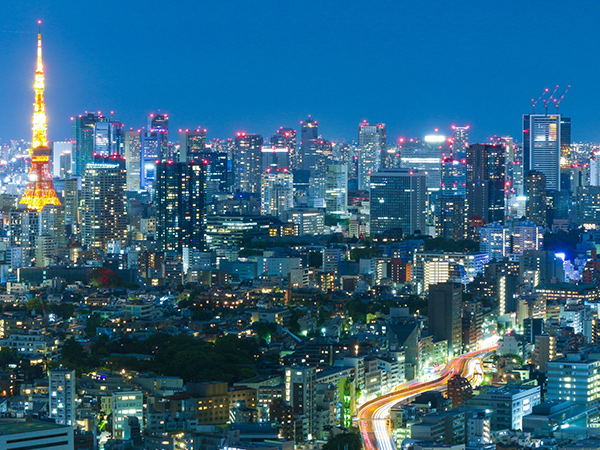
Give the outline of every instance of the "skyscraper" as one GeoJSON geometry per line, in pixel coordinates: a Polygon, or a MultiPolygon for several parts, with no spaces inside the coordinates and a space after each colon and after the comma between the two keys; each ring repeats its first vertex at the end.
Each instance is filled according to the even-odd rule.
{"type": "Polygon", "coordinates": [[[196,162],[204,164],[205,169],[204,188],[204,200],[206,204],[211,202],[216,194],[228,192],[230,185],[229,161],[227,152],[221,151],[202,152],[196,162]]]}
{"type": "Polygon", "coordinates": [[[86,112],[85,115],[80,115],[73,119],[72,117],[74,149],[73,165],[72,170],[74,175],[82,176],[87,164],[93,161],[95,129],[95,125],[99,117],[93,113],[86,112]]]}
{"type": "MultiPolygon", "coordinates": [[[[535,114],[525,114],[523,117],[523,157],[524,173],[526,174],[532,171],[542,172],[546,178],[546,189],[552,191],[560,189],[560,167],[561,145],[564,145],[561,130],[561,125],[563,122],[561,115],[535,114]]],[[[568,120],[569,140],[570,142],[570,120],[568,120]]]]}
{"type": "Polygon", "coordinates": [[[466,193],[466,159],[459,159],[454,156],[443,156],[441,159],[441,190],[444,195],[457,195],[465,197],[466,193]]]}
{"type": "Polygon", "coordinates": [[[76,420],[75,409],[76,387],[76,378],[74,370],[70,370],[52,369],[49,374],[49,417],[55,420],[57,424],[74,426],[76,420]]]}
{"type": "Polygon", "coordinates": [[[525,178],[526,204],[526,216],[533,224],[541,226],[546,225],[547,218],[546,179],[544,173],[537,171],[530,171],[525,178]]]}
{"type": "Polygon", "coordinates": [[[369,190],[369,180],[371,174],[378,171],[382,166],[381,158],[386,155],[386,126],[382,123],[371,126],[366,120],[358,126],[358,153],[359,157],[358,166],[358,187],[362,190],[369,190]]]}
{"type": "Polygon", "coordinates": [[[19,203],[24,204],[30,209],[41,211],[45,205],[61,205],[54,189],[49,163],[52,151],[48,145],[44,93],[45,88],[44,69],[42,57],[41,31],[38,35],[37,52],[37,60],[34,85],[35,97],[33,121],[33,132],[32,147],[29,151],[31,159],[29,178],[29,182],[19,203]]]}
{"type": "Polygon", "coordinates": [[[442,195],[437,199],[435,208],[436,216],[436,235],[447,239],[458,240],[466,239],[467,235],[467,223],[466,210],[465,206],[466,202],[464,197],[457,195],[442,195]]]}
{"type": "Polygon", "coordinates": [[[180,148],[179,161],[187,163],[197,161],[202,157],[199,155],[206,151],[206,129],[197,128],[196,130],[180,130],[180,148]]]}
{"type": "Polygon", "coordinates": [[[127,226],[126,193],[126,177],[125,160],[115,155],[101,162],[89,163],[86,168],[82,181],[82,244],[107,250],[109,241],[120,241],[121,245],[125,246],[127,226]]]}
{"type": "Polygon", "coordinates": [[[452,357],[461,354],[462,346],[462,287],[461,283],[448,282],[430,285],[428,294],[429,330],[436,341],[447,340],[448,342],[449,355],[452,357]]]}
{"type": "Polygon", "coordinates": [[[309,115],[306,121],[302,121],[300,149],[300,151],[296,162],[300,170],[314,171],[316,167],[317,152],[318,126],[318,122],[309,115]]]}
{"type": "Polygon", "coordinates": [[[267,170],[290,170],[290,152],[289,147],[278,147],[274,145],[269,146],[261,146],[261,172],[263,173],[267,170]]]}
{"type": "MultiPolygon", "coordinates": [[[[52,145],[52,176],[55,178],[66,178],[67,172],[66,167],[62,174],[60,169],[64,166],[61,163],[61,156],[68,153],[70,158],[72,151],[73,143],[69,141],[63,142],[54,142],[52,145]]],[[[71,168],[69,162],[68,172],[69,176],[71,168]]]]}
{"type": "Polygon", "coordinates": [[[236,133],[235,144],[236,149],[234,157],[235,185],[236,189],[241,192],[254,193],[259,193],[261,184],[261,150],[263,143],[263,139],[261,135],[255,134],[249,134],[242,132],[236,133]]]}
{"type": "Polygon", "coordinates": [[[151,114],[148,119],[148,127],[141,132],[141,177],[140,188],[150,190],[156,178],[156,167],[157,161],[170,158],[168,142],[168,116],[165,114],[151,114]]]}
{"type": "Polygon", "coordinates": [[[272,145],[278,148],[282,148],[287,147],[289,150],[289,168],[293,170],[297,168],[299,169],[301,160],[297,147],[297,133],[295,129],[281,127],[277,130],[276,134],[271,137],[271,145],[272,145]]]}
{"type": "Polygon", "coordinates": [[[126,163],[127,179],[127,191],[136,191],[140,189],[141,163],[141,150],[140,131],[135,131],[132,130],[124,132],[124,154],[126,163]]]}
{"type": "Polygon", "coordinates": [[[348,172],[346,164],[331,164],[327,166],[325,192],[325,201],[327,214],[334,215],[346,215],[348,211],[348,172]]]}
{"type": "Polygon", "coordinates": [[[493,144],[474,144],[467,147],[466,160],[466,187],[468,218],[476,214],[482,217],[485,222],[488,223],[505,220],[505,146],[493,144]]]}
{"type": "Polygon", "coordinates": [[[284,212],[293,208],[293,178],[292,173],[286,170],[269,170],[261,175],[261,215],[269,215],[279,217],[284,212]]]}
{"type": "Polygon", "coordinates": [[[386,169],[371,175],[370,204],[370,231],[373,236],[389,232],[394,232],[405,236],[413,234],[417,231],[425,232],[426,206],[426,176],[424,172],[406,169],[386,169]]]}
{"type": "Polygon", "coordinates": [[[94,149],[93,153],[99,156],[123,155],[124,151],[124,133],[122,123],[112,117],[105,117],[100,115],[96,121],[94,127],[94,149]]]}
{"type": "Polygon", "coordinates": [[[452,125],[453,134],[453,138],[452,151],[455,157],[459,159],[463,158],[469,145],[469,139],[468,132],[471,126],[465,126],[461,127],[452,125]]]}
{"type": "Polygon", "coordinates": [[[294,366],[285,368],[285,400],[292,408],[295,420],[301,425],[297,430],[295,438],[296,442],[304,442],[311,439],[315,432],[316,424],[316,409],[317,411],[315,386],[316,380],[316,367],[298,367],[294,366]]]}
{"type": "Polygon", "coordinates": [[[192,249],[202,250],[204,241],[204,176],[205,166],[204,162],[192,163],[178,163],[170,160],[162,162],[157,165],[156,197],[157,201],[157,238],[161,250],[166,251],[173,250],[181,252],[184,247],[192,249]]]}

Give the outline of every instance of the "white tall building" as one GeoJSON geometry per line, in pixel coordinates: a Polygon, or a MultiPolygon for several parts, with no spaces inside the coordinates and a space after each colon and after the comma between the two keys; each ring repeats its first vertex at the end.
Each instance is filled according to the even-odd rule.
{"type": "Polygon", "coordinates": [[[261,215],[269,215],[279,217],[284,212],[293,208],[293,177],[291,173],[286,170],[278,171],[273,171],[269,170],[261,175],[261,215]]]}
{"type": "Polygon", "coordinates": [[[50,371],[49,378],[49,417],[55,419],[57,424],[68,425],[74,425],[76,418],[75,410],[76,388],[76,382],[75,371],[54,369],[50,371]]]}

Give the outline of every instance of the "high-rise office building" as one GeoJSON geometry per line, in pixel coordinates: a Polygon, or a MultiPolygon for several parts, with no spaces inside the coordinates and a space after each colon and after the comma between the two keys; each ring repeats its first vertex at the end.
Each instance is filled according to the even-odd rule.
{"type": "Polygon", "coordinates": [[[227,153],[222,151],[214,151],[210,152],[204,152],[198,155],[198,163],[202,163],[205,167],[204,190],[204,201],[207,204],[213,201],[215,195],[222,193],[228,192],[230,185],[230,180],[229,161],[227,153]]]}
{"type": "Polygon", "coordinates": [[[206,150],[206,129],[197,128],[196,130],[180,130],[180,145],[179,162],[182,162],[186,163],[198,161],[206,150]]]}
{"type": "Polygon", "coordinates": [[[271,137],[271,145],[272,145],[278,148],[283,148],[287,147],[289,150],[289,168],[293,170],[298,168],[299,170],[301,164],[301,160],[297,146],[297,133],[295,129],[281,127],[277,130],[276,134],[271,137]]]}
{"type": "Polygon", "coordinates": [[[55,420],[57,424],[74,426],[76,419],[75,410],[76,388],[76,378],[74,370],[52,369],[49,374],[49,417],[55,420]]]}
{"type": "Polygon", "coordinates": [[[279,170],[290,170],[290,151],[288,147],[278,147],[274,145],[261,147],[261,172],[263,173],[268,170],[274,171],[279,170]]]}
{"type": "Polygon", "coordinates": [[[532,221],[522,221],[521,223],[513,227],[512,240],[512,253],[517,254],[522,254],[526,251],[531,250],[541,250],[543,246],[544,229],[540,226],[536,226],[532,221]]]}
{"type": "Polygon", "coordinates": [[[93,157],[95,140],[95,125],[100,117],[92,113],[86,112],[85,115],[79,115],[72,119],[73,135],[74,147],[73,151],[74,155],[72,166],[73,174],[81,176],[85,170],[87,164],[93,161],[93,157]]]}
{"type": "Polygon", "coordinates": [[[547,201],[546,190],[547,188],[546,177],[543,172],[535,171],[530,171],[525,178],[526,208],[526,216],[534,225],[544,226],[547,220],[547,201]]]}
{"type": "Polygon", "coordinates": [[[570,119],[563,120],[562,116],[558,114],[525,114],[523,117],[523,157],[524,173],[526,174],[532,171],[542,172],[546,176],[547,190],[551,191],[560,190],[560,165],[561,147],[566,145],[569,148],[570,142],[567,145],[562,134],[561,126],[564,122],[566,128],[568,128],[568,140],[570,141],[570,119]]]}
{"type": "Polygon", "coordinates": [[[448,340],[449,356],[456,356],[462,353],[462,287],[461,283],[447,282],[435,284],[429,286],[428,302],[429,320],[429,330],[436,341],[448,340]]]}
{"type": "Polygon", "coordinates": [[[69,227],[77,226],[79,223],[79,178],[65,179],[64,194],[65,222],[65,226],[69,227]]]}
{"type": "Polygon", "coordinates": [[[369,190],[369,185],[370,175],[375,172],[379,171],[382,166],[381,158],[386,156],[386,145],[387,141],[386,128],[385,124],[381,123],[375,125],[371,125],[365,121],[358,126],[358,188],[362,190],[369,190]]]}
{"type": "Polygon", "coordinates": [[[467,238],[467,214],[465,206],[466,202],[464,196],[452,195],[440,195],[436,201],[435,216],[436,236],[454,240],[462,240],[467,238]]]}
{"type": "Polygon", "coordinates": [[[497,222],[487,223],[485,226],[479,228],[480,240],[480,251],[489,255],[490,260],[501,260],[509,255],[511,248],[511,236],[510,231],[508,228],[497,222]]]}
{"type": "Polygon", "coordinates": [[[261,175],[261,215],[267,215],[279,217],[286,211],[293,208],[293,178],[292,173],[286,170],[274,171],[269,170],[261,175]]]}
{"type": "Polygon", "coordinates": [[[239,192],[255,193],[259,193],[261,184],[261,149],[263,145],[263,139],[261,135],[255,134],[248,134],[244,132],[237,132],[235,140],[235,152],[233,164],[235,175],[235,187],[239,192]]]}
{"type": "Polygon", "coordinates": [[[20,249],[15,252],[15,256],[18,252],[19,257],[11,260],[11,267],[25,267],[32,266],[34,262],[37,236],[40,236],[40,212],[33,210],[14,210],[9,212],[9,244],[11,248],[20,249]]]}
{"type": "Polygon", "coordinates": [[[95,123],[94,130],[94,154],[97,156],[102,156],[123,155],[124,151],[124,136],[123,125],[120,121],[116,120],[112,117],[99,116],[95,123]]]}
{"type": "Polygon", "coordinates": [[[441,192],[445,195],[456,195],[464,197],[466,196],[466,159],[459,159],[453,156],[443,156],[441,159],[441,192]]]}
{"type": "Polygon", "coordinates": [[[309,115],[306,121],[301,121],[301,136],[300,149],[297,160],[299,170],[316,171],[317,155],[318,125],[318,122],[309,115]]]}
{"type": "Polygon", "coordinates": [[[102,162],[88,163],[82,179],[82,244],[107,250],[109,241],[120,241],[121,245],[125,246],[127,226],[126,193],[126,178],[125,159],[115,156],[106,159],[102,162]]]}
{"type": "Polygon", "coordinates": [[[409,236],[417,231],[425,232],[426,214],[426,174],[420,171],[405,169],[385,169],[371,175],[370,204],[370,233],[374,236],[390,232],[409,236]]]}
{"type": "Polygon", "coordinates": [[[589,185],[594,186],[600,186],[600,153],[595,152],[590,160],[590,166],[589,164],[590,170],[589,185]]]}
{"type": "Polygon", "coordinates": [[[469,145],[469,137],[468,133],[471,126],[454,126],[453,124],[452,128],[453,132],[453,136],[452,151],[454,155],[457,160],[465,156],[466,150],[469,145]]]}
{"type": "Polygon", "coordinates": [[[105,117],[99,111],[98,114],[87,112],[72,119],[73,135],[74,146],[73,151],[74,155],[73,162],[73,174],[81,176],[84,172],[88,163],[93,162],[96,155],[101,157],[124,154],[125,139],[122,123],[112,117],[105,117]]]}
{"type": "Polygon", "coordinates": [[[346,215],[348,211],[348,172],[346,164],[332,164],[328,166],[327,165],[325,191],[325,202],[327,214],[334,215],[346,215]]]}
{"type": "Polygon", "coordinates": [[[129,130],[124,132],[124,156],[126,161],[127,181],[127,191],[136,191],[140,189],[141,165],[141,146],[140,131],[129,130]]]}
{"type": "Polygon", "coordinates": [[[167,161],[157,164],[158,174],[156,185],[157,217],[157,238],[161,251],[173,250],[181,252],[184,247],[198,250],[202,250],[204,246],[204,178],[205,164],[201,161],[197,163],[179,163],[171,161],[167,161]]]}
{"type": "Polygon", "coordinates": [[[316,413],[317,409],[316,400],[316,367],[301,367],[293,366],[285,368],[285,400],[292,408],[294,419],[297,424],[295,436],[296,442],[304,442],[311,440],[316,430],[316,413]]]}
{"type": "Polygon", "coordinates": [[[505,220],[505,146],[493,144],[475,144],[468,146],[466,154],[466,187],[468,216],[469,218],[477,214],[487,223],[505,220]]]}
{"type": "Polygon", "coordinates": [[[141,173],[140,180],[140,188],[148,190],[152,189],[152,184],[156,179],[156,167],[157,161],[170,158],[168,140],[168,116],[165,114],[151,114],[148,119],[148,127],[141,132],[141,162],[140,169],[141,173]]]}
{"type": "Polygon", "coordinates": [[[54,142],[52,145],[52,176],[55,178],[65,178],[68,173],[70,176],[71,166],[70,161],[68,167],[64,167],[64,171],[61,161],[61,156],[68,154],[70,159],[70,155],[72,154],[73,144],[71,141],[66,141],[62,142],[54,142]]]}
{"type": "Polygon", "coordinates": [[[72,151],[63,151],[59,157],[59,173],[58,177],[62,179],[66,179],[72,175],[72,151]]]}

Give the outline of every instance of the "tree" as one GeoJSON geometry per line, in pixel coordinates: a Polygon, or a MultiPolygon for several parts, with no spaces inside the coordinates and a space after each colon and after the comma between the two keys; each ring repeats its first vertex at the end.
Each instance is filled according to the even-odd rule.
{"type": "Polygon", "coordinates": [[[5,347],[0,350],[0,368],[6,368],[10,364],[17,364],[19,361],[19,355],[17,350],[9,347],[5,347]]]}
{"type": "Polygon", "coordinates": [[[85,331],[86,337],[93,337],[97,335],[97,328],[101,326],[103,322],[102,318],[97,314],[91,314],[86,320],[85,331]]]}
{"type": "Polygon", "coordinates": [[[348,433],[339,434],[331,439],[323,446],[323,450],[362,450],[362,441],[359,433],[353,428],[352,431],[348,433]]]}

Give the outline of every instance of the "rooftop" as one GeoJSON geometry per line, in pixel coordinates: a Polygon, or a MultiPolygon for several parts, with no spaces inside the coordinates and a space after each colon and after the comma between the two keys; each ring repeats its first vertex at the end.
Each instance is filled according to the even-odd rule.
{"type": "Polygon", "coordinates": [[[50,429],[63,428],[69,428],[69,427],[50,422],[41,421],[39,420],[27,420],[10,418],[8,419],[0,419],[0,435],[7,435],[42,431],[50,429]]]}

